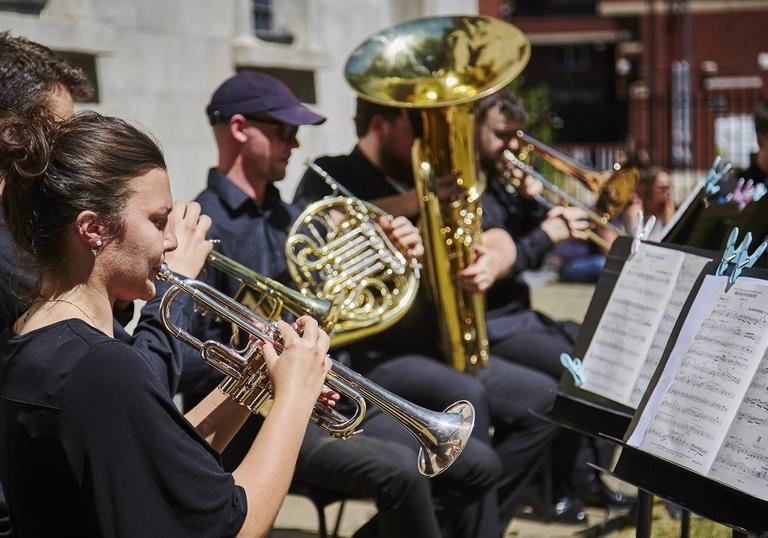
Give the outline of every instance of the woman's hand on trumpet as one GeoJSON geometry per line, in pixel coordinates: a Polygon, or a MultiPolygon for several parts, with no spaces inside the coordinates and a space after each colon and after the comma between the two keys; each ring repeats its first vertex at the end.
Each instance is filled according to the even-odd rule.
{"type": "Polygon", "coordinates": [[[401,216],[390,219],[382,216],[379,220],[379,224],[392,242],[404,255],[411,259],[419,259],[424,253],[424,248],[421,236],[417,227],[412,224],[406,217],[401,216]]]}
{"type": "Polygon", "coordinates": [[[177,249],[165,253],[165,261],[171,270],[181,275],[191,278],[195,278],[199,275],[212,248],[212,243],[205,238],[208,231],[212,224],[210,217],[201,213],[201,206],[196,202],[175,202],[172,209],[167,217],[177,240],[177,249]]]}
{"type": "Polygon", "coordinates": [[[283,351],[278,355],[272,344],[264,343],[262,349],[274,390],[275,402],[279,399],[305,403],[311,408],[318,400],[326,406],[339,399],[338,394],[323,385],[332,364],[327,354],[330,343],[328,335],[318,327],[317,321],[308,316],[302,316],[295,324],[295,328],[283,321],[278,321],[277,326],[283,342],[283,351]]]}

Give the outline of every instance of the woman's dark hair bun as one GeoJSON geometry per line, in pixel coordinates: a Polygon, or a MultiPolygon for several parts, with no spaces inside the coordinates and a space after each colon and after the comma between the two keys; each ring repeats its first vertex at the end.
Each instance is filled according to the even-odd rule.
{"type": "Polygon", "coordinates": [[[15,184],[20,187],[26,183],[35,182],[45,174],[51,159],[53,146],[56,138],[57,122],[51,113],[43,107],[33,109],[23,115],[12,113],[3,114],[0,118],[0,173],[4,186],[15,184]]]}

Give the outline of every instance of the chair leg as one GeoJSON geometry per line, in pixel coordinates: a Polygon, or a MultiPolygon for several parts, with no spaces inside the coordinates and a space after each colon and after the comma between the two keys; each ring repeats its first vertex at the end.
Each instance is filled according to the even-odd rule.
{"type": "Polygon", "coordinates": [[[324,507],[321,503],[313,502],[317,511],[318,515],[318,530],[319,538],[328,538],[325,515],[324,511],[324,507]]]}
{"type": "Polygon", "coordinates": [[[336,517],[336,521],[334,527],[333,533],[331,538],[338,538],[338,535],[345,505],[346,500],[342,499],[340,502],[340,505],[338,513],[336,517]]]}

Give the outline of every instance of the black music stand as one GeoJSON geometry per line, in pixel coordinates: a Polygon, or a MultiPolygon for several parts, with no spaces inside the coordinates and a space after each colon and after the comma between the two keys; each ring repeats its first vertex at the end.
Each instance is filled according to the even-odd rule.
{"type": "MultiPolygon", "coordinates": [[[[565,372],[562,377],[551,417],[558,424],[594,437],[606,436],[617,439],[622,439],[635,413],[635,409],[578,387],[569,373],[565,372]]],[[[624,236],[615,240],[607,257],[605,267],[600,277],[580,331],[572,351],[574,357],[584,357],[623,267],[631,251],[632,238],[624,236]]],[[[715,252],[678,245],[649,243],[654,245],[703,256],[713,259],[719,256],[715,252]]]]}
{"type": "MultiPolygon", "coordinates": [[[[768,195],[764,196],[759,201],[751,203],[742,211],[738,210],[736,204],[731,203],[706,205],[704,195],[700,193],[688,207],[678,221],[663,238],[663,242],[714,250],[722,250],[725,246],[731,230],[736,226],[745,232],[749,231],[757,241],[762,241],[768,234],[768,195]]],[[[763,265],[767,261],[763,258],[763,265]]]]}
{"type": "MultiPolygon", "coordinates": [[[[694,472],[684,467],[660,458],[629,445],[615,437],[606,437],[622,447],[622,453],[613,470],[597,469],[602,472],[635,486],[651,495],[666,499],[708,519],[731,528],[734,537],[750,535],[768,538],[768,503],[730,486],[694,472]]],[[[633,418],[634,426],[660,378],[703,279],[706,274],[713,274],[719,261],[713,261],[706,265],[685,304],[665,349],[663,356],[644,395],[637,412],[633,418]]],[[[746,269],[742,275],[768,280],[768,271],[761,269],[746,269]]],[[[637,537],[650,537],[650,527],[646,529],[639,524],[637,537]]],[[[725,273],[730,274],[731,266],[725,273]]]]}
{"type": "MultiPolygon", "coordinates": [[[[627,445],[613,437],[612,441],[619,443],[622,447],[622,453],[613,471],[595,468],[608,475],[633,485],[653,496],[662,498],[679,505],[685,509],[730,528],[737,533],[768,537],[768,503],[672,463],[627,445]]],[[[648,532],[637,536],[651,536],[648,532]]],[[[638,530],[644,532],[638,525],[638,530]]]]}

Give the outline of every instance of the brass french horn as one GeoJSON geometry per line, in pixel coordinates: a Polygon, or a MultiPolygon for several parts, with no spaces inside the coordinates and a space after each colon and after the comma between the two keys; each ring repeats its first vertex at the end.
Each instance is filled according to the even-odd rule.
{"type": "Polygon", "coordinates": [[[401,319],[413,303],[419,289],[420,267],[416,260],[408,260],[389,239],[378,223],[379,218],[392,218],[377,207],[355,197],[313,161],[308,164],[332,189],[334,194],[309,205],[297,219],[290,230],[285,249],[290,274],[301,293],[308,299],[327,301],[333,305],[334,320],[330,334],[333,347],[340,346],[385,330],[401,319]]]}

